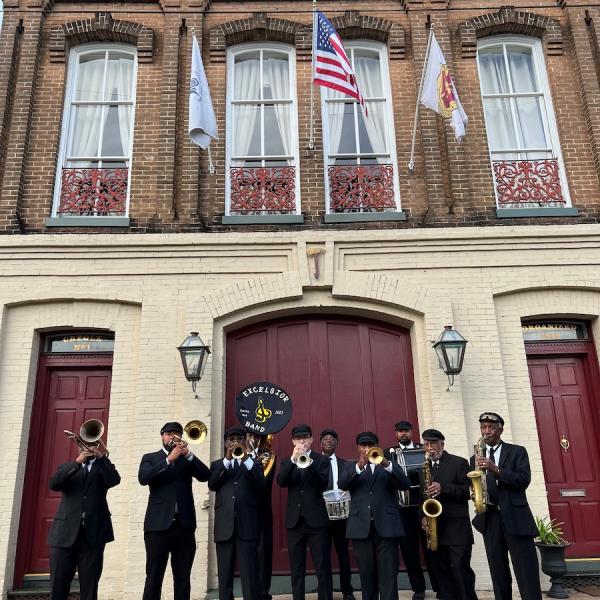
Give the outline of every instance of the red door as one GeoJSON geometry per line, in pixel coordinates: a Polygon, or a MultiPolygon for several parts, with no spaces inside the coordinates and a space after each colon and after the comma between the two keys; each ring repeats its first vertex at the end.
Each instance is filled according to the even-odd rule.
{"type": "MultiPolygon", "coordinates": [[[[234,409],[235,395],[246,385],[254,381],[265,380],[278,384],[289,394],[293,404],[293,415],[288,427],[276,435],[274,446],[279,459],[291,455],[291,429],[295,423],[305,422],[311,425],[315,440],[312,448],[319,451],[319,432],[326,427],[334,427],[340,436],[338,454],[342,457],[354,459],[356,455],[355,436],[359,431],[370,430],[377,432],[382,446],[392,446],[395,441],[393,423],[405,417],[418,429],[410,338],[407,330],[376,322],[351,318],[325,317],[314,316],[266,322],[233,332],[227,337],[226,412],[226,426],[237,424],[234,409]]],[[[286,492],[273,484],[274,533],[274,573],[289,573],[289,563],[286,544],[285,515],[286,492]]]]}
{"type": "MultiPolygon", "coordinates": [[[[597,556],[600,551],[600,469],[598,427],[598,408],[590,393],[598,379],[589,379],[596,370],[592,368],[593,351],[588,344],[580,343],[581,348],[591,351],[583,354],[556,356],[528,356],[528,364],[543,462],[544,472],[551,517],[563,523],[564,537],[572,543],[567,554],[572,557],[586,557],[597,556]]],[[[528,347],[528,354],[537,351],[534,347],[528,347]]]]}
{"type": "Polygon", "coordinates": [[[107,426],[110,391],[112,356],[67,357],[66,356],[41,356],[32,419],[25,478],[14,586],[21,587],[24,574],[49,573],[49,548],[45,542],[54,516],[60,502],[61,494],[50,490],[47,483],[58,465],[75,458],[78,452],[77,446],[64,435],[64,429],[77,433],[84,420],[98,418],[107,426]]]}

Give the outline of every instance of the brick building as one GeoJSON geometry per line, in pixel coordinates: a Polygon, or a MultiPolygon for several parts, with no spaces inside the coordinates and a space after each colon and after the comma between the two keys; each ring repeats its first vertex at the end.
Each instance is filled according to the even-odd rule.
{"type": "MultiPolygon", "coordinates": [[[[502,3],[436,0],[320,2],[346,45],[370,112],[366,120],[355,101],[311,85],[312,3],[303,1],[170,0],[132,3],[6,0],[0,45],[0,334],[0,428],[5,438],[16,440],[16,461],[6,461],[0,494],[0,578],[3,593],[18,589],[43,590],[49,563],[45,537],[57,500],[46,493],[48,474],[74,451],[62,433],[97,415],[107,424],[108,445],[124,481],[108,495],[118,539],[107,547],[100,596],[113,600],[141,592],[144,574],[143,517],[148,492],[135,480],[140,456],[158,446],[158,430],[165,420],[199,418],[209,426],[209,441],[197,451],[204,461],[220,456],[223,427],[235,423],[233,404],[237,391],[252,380],[276,381],[294,401],[294,420],[342,430],[341,453],[352,457],[354,432],[376,428],[384,445],[393,443],[392,422],[408,417],[419,429],[434,426],[446,433],[448,451],[467,456],[479,435],[477,415],[491,409],[507,418],[506,439],[527,446],[534,471],[529,497],[534,512],[564,521],[572,572],[600,574],[600,470],[598,342],[600,338],[600,226],[600,44],[597,33],[600,6],[574,0],[502,3]],[[421,110],[418,121],[414,171],[408,171],[416,99],[427,45],[429,23],[433,26],[469,119],[467,138],[458,145],[449,126],[431,111],[421,110]],[[218,123],[219,139],[210,145],[215,172],[210,172],[208,155],[188,141],[187,116],[192,34],[199,38],[218,123]],[[450,391],[430,344],[450,322],[469,340],[463,371],[450,391]],[[197,330],[213,350],[195,398],[183,376],[176,347],[191,330],[197,330]]],[[[217,586],[210,493],[197,485],[198,552],[193,571],[193,590],[198,598],[217,586]]],[[[287,574],[281,492],[275,491],[276,574],[287,574]]],[[[480,589],[491,587],[483,551],[473,557],[480,589]]],[[[280,456],[289,451],[288,428],[274,442],[280,456]]]]}

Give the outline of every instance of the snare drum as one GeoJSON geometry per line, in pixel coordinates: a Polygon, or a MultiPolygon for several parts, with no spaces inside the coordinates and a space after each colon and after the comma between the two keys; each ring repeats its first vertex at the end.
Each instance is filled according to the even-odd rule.
{"type": "Polygon", "coordinates": [[[339,520],[348,518],[350,509],[350,494],[348,491],[336,490],[330,490],[323,493],[323,496],[328,514],[329,520],[339,520]]]}

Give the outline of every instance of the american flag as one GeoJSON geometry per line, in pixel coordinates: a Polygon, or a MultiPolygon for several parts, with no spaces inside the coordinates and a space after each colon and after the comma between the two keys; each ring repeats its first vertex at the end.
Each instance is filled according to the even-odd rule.
{"type": "Polygon", "coordinates": [[[328,19],[320,11],[316,11],[315,21],[313,31],[313,40],[314,64],[313,83],[330,88],[345,94],[357,100],[361,104],[366,117],[368,112],[363,98],[359,90],[354,71],[345,51],[340,37],[328,19]]]}

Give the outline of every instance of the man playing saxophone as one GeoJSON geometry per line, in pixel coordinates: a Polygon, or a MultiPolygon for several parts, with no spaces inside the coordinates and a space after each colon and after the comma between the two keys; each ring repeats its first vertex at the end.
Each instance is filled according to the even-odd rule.
{"type": "MultiPolygon", "coordinates": [[[[421,433],[431,475],[431,481],[424,491],[425,497],[435,499],[441,503],[442,511],[436,519],[435,532],[437,547],[435,551],[427,550],[428,562],[436,578],[440,583],[438,598],[445,600],[477,600],[475,589],[475,575],[470,565],[473,541],[473,535],[469,518],[469,506],[470,484],[467,474],[470,465],[464,458],[450,454],[444,450],[444,435],[436,429],[429,429],[421,433]]],[[[423,516],[423,527],[427,526],[427,519],[423,516]]]]}

